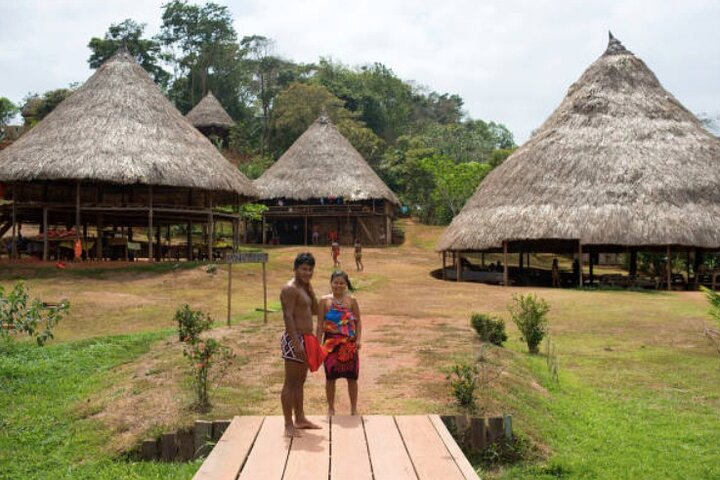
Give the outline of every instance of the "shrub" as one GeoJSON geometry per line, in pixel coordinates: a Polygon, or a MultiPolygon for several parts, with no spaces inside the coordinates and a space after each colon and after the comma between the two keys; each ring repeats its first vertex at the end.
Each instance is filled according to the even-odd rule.
{"type": "Polygon", "coordinates": [[[178,333],[180,341],[188,343],[196,343],[201,332],[210,329],[212,324],[212,320],[210,316],[202,312],[193,310],[186,304],[177,310],[174,317],[178,325],[178,333]]]}
{"type": "Polygon", "coordinates": [[[500,347],[508,339],[505,331],[505,324],[503,320],[485,314],[477,313],[473,313],[471,317],[471,324],[482,341],[491,343],[500,347]]]}
{"type": "Polygon", "coordinates": [[[209,396],[210,374],[210,369],[213,364],[217,363],[216,357],[220,354],[222,359],[227,360],[232,357],[232,353],[229,348],[220,344],[217,340],[210,338],[211,339],[199,340],[193,343],[187,343],[183,353],[190,361],[193,375],[192,376],[193,389],[195,394],[195,406],[198,411],[207,411],[210,406],[209,396]]]}
{"type": "Polygon", "coordinates": [[[526,341],[530,353],[535,354],[539,352],[538,347],[548,330],[548,325],[547,314],[549,310],[549,306],[545,300],[532,294],[526,295],[513,295],[513,303],[508,306],[508,309],[514,322],[521,333],[522,339],[526,341]]]}
{"type": "Polygon", "coordinates": [[[59,304],[50,306],[36,298],[31,301],[28,289],[23,282],[17,282],[11,290],[7,292],[0,285],[0,337],[9,340],[19,334],[26,334],[34,338],[39,346],[43,346],[48,340],[53,338],[53,329],[62,318],[68,314],[70,305],[65,298],[59,304]]]}
{"type": "Polygon", "coordinates": [[[450,382],[453,393],[459,405],[471,412],[477,410],[476,393],[478,369],[474,365],[462,364],[457,364],[452,367],[451,373],[446,377],[450,382]]]}

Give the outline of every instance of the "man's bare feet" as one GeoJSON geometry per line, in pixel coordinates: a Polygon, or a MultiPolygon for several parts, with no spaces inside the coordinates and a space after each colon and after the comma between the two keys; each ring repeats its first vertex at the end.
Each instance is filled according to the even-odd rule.
{"type": "Polygon", "coordinates": [[[307,419],[306,418],[304,419],[296,420],[295,425],[294,425],[296,429],[321,429],[322,427],[311,422],[307,419]]]}
{"type": "Polygon", "coordinates": [[[302,435],[301,431],[300,431],[293,425],[286,425],[285,428],[285,436],[290,438],[295,437],[301,437],[302,435]]]}
{"type": "Polygon", "coordinates": [[[359,415],[357,410],[352,410],[351,415],[353,416],[357,416],[359,415]]]}

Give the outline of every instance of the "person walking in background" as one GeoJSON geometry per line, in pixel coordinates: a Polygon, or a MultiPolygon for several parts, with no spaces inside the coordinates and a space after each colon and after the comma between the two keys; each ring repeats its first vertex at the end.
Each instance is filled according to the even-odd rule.
{"type": "Polygon", "coordinates": [[[360,239],[356,239],[354,246],[354,257],[357,271],[361,271],[364,270],[364,266],[362,262],[362,246],[359,240],[360,239]]]}
{"type": "Polygon", "coordinates": [[[335,269],[339,269],[340,267],[340,263],[339,259],[340,253],[340,246],[337,240],[335,239],[334,239],[331,244],[331,256],[333,260],[333,265],[335,269]]]}
{"type": "Polygon", "coordinates": [[[552,271],[551,269],[552,277],[552,287],[555,288],[560,288],[560,275],[559,270],[558,259],[554,257],[552,264],[552,271]]]}

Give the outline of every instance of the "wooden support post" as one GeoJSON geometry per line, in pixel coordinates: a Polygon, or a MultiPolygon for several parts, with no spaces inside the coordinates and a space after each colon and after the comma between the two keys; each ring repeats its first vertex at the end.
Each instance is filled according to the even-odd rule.
{"type": "Polygon", "coordinates": [[[308,236],[308,217],[307,212],[304,217],[304,245],[307,246],[308,244],[307,238],[308,236]]]}
{"type": "Polygon", "coordinates": [[[214,232],[214,219],[212,209],[211,209],[208,215],[208,259],[211,263],[214,259],[213,254],[214,232]]]}
{"type": "Polygon", "coordinates": [[[103,222],[103,214],[101,213],[97,215],[96,236],[97,236],[96,243],[96,259],[100,261],[103,257],[103,244],[102,246],[103,238],[102,231],[104,227],[103,222]]]}
{"type": "Polygon", "coordinates": [[[578,284],[578,288],[582,288],[583,286],[583,265],[582,254],[583,256],[582,245],[581,240],[578,240],[578,279],[577,278],[578,284]]]}
{"type": "Polygon", "coordinates": [[[148,241],[148,259],[150,262],[154,261],[153,252],[153,188],[151,184],[149,187],[149,203],[148,226],[148,231],[147,235],[148,241]]]}
{"type": "Polygon", "coordinates": [[[155,257],[158,261],[162,260],[162,255],[161,236],[161,232],[162,226],[160,225],[159,224],[155,231],[155,236],[156,248],[155,257]]]}
{"type": "Polygon", "coordinates": [[[462,255],[460,251],[456,251],[458,252],[455,252],[455,258],[456,278],[456,282],[460,282],[462,278],[462,262],[461,264],[462,255]]]}
{"type": "Polygon", "coordinates": [[[390,216],[386,215],[385,217],[386,221],[386,245],[388,246],[392,245],[392,221],[390,216]]]}
{"type": "Polygon", "coordinates": [[[667,272],[667,290],[670,291],[672,290],[672,267],[671,248],[669,244],[667,247],[667,268],[666,266],[667,272]]]}
{"type": "Polygon", "coordinates": [[[481,254],[481,266],[484,267],[485,267],[485,255],[483,251],[481,254]]]}
{"type": "Polygon", "coordinates": [[[447,252],[443,250],[442,255],[442,279],[445,280],[446,278],[446,256],[447,252]]]}
{"type": "Polygon", "coordinates": [[[508,242],[503,240],[503,252],[504,256],[503,275],[503,282],[504,286],[508,287],[509,285],[508,252],[508,242]]]}
{"type": "Polygon", "coordinates": [[[15,259],[18,257],[17,240],[17,207],[16,209],[17,201],[16,186],[13,182],[12,189],[12,211],[11,215],[12,227],[11,258],[15,259]]]}
{"type": "Polygon", "coordinates": [[[49,261],[49,246],[48,225],[48,208],[43,206],[43,261],[49,261]]]}
{"type": "Polygon", "coordinates": [[[263,213],[262,220],[262,244],[265,245],[266,243],[267,238],[266,237],[266,218],[264,214],[263,213]]]}
{"type": "Polygon", "coordinates": [[[187,260],[190,261],[192,260],[192,254],[193,250],[192,243],[192,234],[193,224],[192,222],[188,222],[187,226],[186,239],[187,244],[186,247],[186,252],[187,260]]]}
{"type": "Polygon", "coordinates": [[[244,226],[243,235],[243,243],[247,244],[248,240],[248,223],[247,219],[244,219],[243,222],[244,226]]]}
{"type": "Polygon", "coordinates": [[[76,241],[80,241],[80,184],[79,180],[76,184],[76,214],[75,221],[76,241]]]}
{"type": "Polygon", "coordinates": [[[231,307],[232,285],[232,265],[231,261],[228,265],[228,289],[227,312],[227,326],[230,327],[231,325],[231,307]]]}
{"type": "Polygon", "coordinates": [[[264,261],[262,264],[263,290],[263,307],[264,319],[264,323],[267,324],[267,290],[266,269],[266,265],[264,261]]]}
{"type": "Polygon", "coordinates": [[[593,258],[594,256],[592,251],[590,251],[589,254],[589,284],[592,285],[594,281],[594,268],[593,270],[594,263],[593,258]]]}
{"type": "Polygon", "coordinates": [[[637,250],[633,248],[630,251],[630,260],[629,275],[634,276],[638,275],[637,274],[637,250]]]}

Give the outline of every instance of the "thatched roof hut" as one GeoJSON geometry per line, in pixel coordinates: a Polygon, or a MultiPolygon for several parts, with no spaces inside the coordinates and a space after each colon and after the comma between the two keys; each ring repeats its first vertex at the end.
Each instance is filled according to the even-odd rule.
{"type": "Polygon", "coordinates": [[[321,116],[306,130],[278,160],[254,182],[259,191],[261,199],[267,200],[280,198],[300,200],[327,197],[341,197],[350,201],[377,199],[383,199],[399,206],[400,202],[395,195],[372,169],[362,156],[338,130],[332,121],[326,116],[321,116]]]}
{"type": "Polygon", "coordinates": [[[323,115],[317,119],[267,171],[254,182],[263,201],[271,206],[263,217],[274,220],[276,226],[281,224],[287,229],[292,228],[286,237],[290,237],[289,243],[307,243],[309,236],[308,221],[313,223],[313,243],[319,236],[324,238],[337,233],[341,242],[353,242],[356,238],[367,244],[388,244],[392,242],[392,221],[395,216],[395,206],[400,204],[398,199],[373,170],[361,155],[339,131],[330,119],[323,115]]]}
{"type": "Polygon", "coordinates": [[[41,122],[12,145],[0,153],[0,182],[21,182],[66,180],[129,185],[136,184],[183,187],[255,197],[255,190],[250,181],[224,158],[211,143],[186,120],[168,100],[146,72],[127,51],[121,50],[99,68],[84,85],[64,101],[41,122]]]}
{"type": "Polygon", "coordinates": [[[441,237],[437,248],[441,251],[487,251],[520,242],[534,245],[535,251],[551,251],[554,241],[571,240],[598,248],[615,246],[652,247],[668,245],[720,249],[720,141],[705,130],[696,117],[665,90],[645,63],[625,48],[611,35],[607,50],[571,87],[560,105],[530,139],[487,177],[441,237]]]}
{"type": "MultiPolygon", "coordinates": [[[[217,220],[232,222],[237,233],[240,217],[237,211],[241,202],[257,193],[251,182],[219,153],[215,146],[185,119],[125,48],[121,49],[90,77],[85,84],[62,102],[36,126],[0,153],[0,185],[4,198],[12,200],[11,205],[0,205],[0,235],[11,228],[15,239],[16,226],[25,223],[41,224],[45,234],[43,258],[48,258],[48,225],[74,225],[78,242],[81,226],[95,225],[98,238],[96,259],[105,256],[101,233],[105,224],[130,232],[126,240],[132,241],[132,227],[147,228],[148,256],[153,257],[153,233],[160,245],[160,227],[193,223],[206,225],[208,257],[212,258],[213,226],[217,220]],[[233,213],[216,208],[217,204],[233,206],[233,213]]],[[[188,257],[192,248],[191,228],[187,228],[188,257]]],[[[17,254],[13,240],[13,257],[17,254]]]]}
{"type": "Polygon", "coordinates": [[[186,118],[191,124],[197,128],[215,127],[228,129],[235,124],[232,119],[211,91],[191,110],[186,114],[186,118]]]}

